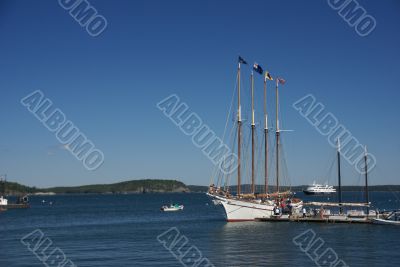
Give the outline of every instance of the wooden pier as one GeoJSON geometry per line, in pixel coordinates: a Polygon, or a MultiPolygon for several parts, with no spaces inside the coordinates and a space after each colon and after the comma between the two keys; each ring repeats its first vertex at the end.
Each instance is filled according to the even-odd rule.
{"type": "Polygon", "coordinates": [[[279,216],[268,218],[256,218],[256,221],[263,222],[299,222],[322,223],[337,223],[360,224],[368,224],[373,223],[371,222],[373,221],[368,218],[364,217],[361,218],[357,217],[352,217],[340,215],[334,215],[323,217],[307,217],[293,216],[289,216],[281,215],[283,216],[279,216]]]}

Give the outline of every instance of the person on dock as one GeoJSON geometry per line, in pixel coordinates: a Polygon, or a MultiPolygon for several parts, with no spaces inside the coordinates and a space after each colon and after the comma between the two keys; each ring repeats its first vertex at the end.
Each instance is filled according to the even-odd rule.
{"type": "Polygon", "coordinates": [[[304,206],[302,210],[303,216],[304,219],[306,216],[306,209],[304,206]]]}
{"type": "Polygon", "coordinates": [[[293,213],[293,208],[291,203],[290,203],[287,205],[289,214],[291,217],[293,213]]]}
{"type": "Polygon", "coordinates": [[[285,210],[286,208],[286,205],[284,201],[282,200],[280,204],[280,210],[282,210],[282,214],[285,210]]]}
{"type": "Polygon", "coordinates": [[[323,219],[325,214],[325,211],[323,207],[321,207],[320,210],[319,215],[320,213],[320,218],[323,219]]]}
{"type": "Polygon", "coordinates": [[[280,211],[279,206],[275,206],[274,211],[275,216],[279,216],[280,215],[280,211]]]}

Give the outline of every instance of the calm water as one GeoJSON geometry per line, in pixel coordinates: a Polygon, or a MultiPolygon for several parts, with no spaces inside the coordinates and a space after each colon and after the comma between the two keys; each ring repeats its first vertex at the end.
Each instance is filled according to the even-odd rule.
{"type": "MultiPolygon", "coordinates": [[[[157,240],[157,236],[172,227],[177,227],[181,233],[189,239],[190,245],[194,245],[216,266],[316,266],[309,257],[293,244],[292,239],[310,228],[325,241],[324,247],[331,248],[350,266],[400,266],[400,227],[393,226],[292,223],[228,223],[224,221],[222,207],[213,205],[204,194],[145,194],[143,195],[85,195],[63,196],[37,196],[31,198],[32,208],[25,210],[11,210],[0,213],[0,266],[45,266],[20,242],[21,238],[34,230],[39,229],[53,241],[53,246],[58,247],[78,266],[183,266],[157,240]],[[160,206],[171,201],[184,204],[185,208],[182,212],[172,213],[163,213],[159,211],[160,206]],[[42,200],[48,201],[43,205],[42,200]],[[51,200],[53,205],[47,204],[51,200]]],[[[400,203],[393,193],[373,193],[371,197],[380,209],[400,208],[400,203]]]]}

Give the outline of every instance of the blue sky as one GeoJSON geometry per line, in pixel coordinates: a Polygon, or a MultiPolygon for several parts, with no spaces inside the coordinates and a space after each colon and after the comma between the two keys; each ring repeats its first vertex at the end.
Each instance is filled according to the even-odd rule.
{"type": "MultiPolygon", "coordinates": [[[[0,2],[0,123],[0,173],[7,173],[10,180],[37,186],[72,185],[115,182],[130,179],[148,178],[179,179],[188,184],[208,184],[214,166],[189,139],[156,108],[156,102],[173,93],[178,95],[221,137],[235,81],[237,55],[241,55],[251,63],[256,61],[272,73],[283,77],[288,81],[282,91],[282,125],[295,131],[284,135],[285,152],[292,184],[307,184],[324,175],[334,152],[326,140],[290,106],[293,102],[310,92],[332,112],[377,159],[377,167],[371,175],[371,184],[398,184],[400,141],[399,111],[400,35],[398,30],[400,5],[396,0],[358,1],[377,22],[376,28],[369,36],[361,37],[323,0],[301,1],[290,0],[280,1],[89,1],[108,22],[108,27],[100,36],[93,38],[55,1],[9,1],[0,2]],[[89,171],[67,151],[62,149],[54,135],[20,104],[20,99],[35,90],[41,90],[105,154],[105,163],[95,171],[89,171]]],[[[345,163],[345,184],[357,184],[361,178],[345,163]]],[[[244,92],[248,92],[248,71],[244,70],[244,92]]],[[[256,83],[256,93],[261,97],[262,84],[260,78],[256,83]]]]}

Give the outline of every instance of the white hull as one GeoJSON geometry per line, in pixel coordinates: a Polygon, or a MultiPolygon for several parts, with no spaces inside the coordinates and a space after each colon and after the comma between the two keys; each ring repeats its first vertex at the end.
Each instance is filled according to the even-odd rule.
{"type": "Polygon", "coordinates": [[[392,225],[399,225],[400,227],[400,221],[387,220],[383,219],[373,219],[373,223],[376,224],[392,225]]]}
{"type": "Polygon", "coordinates": [[[304,193],[308,195],[327,195],[336,193],[336,191],[315,191],[303,190],[304,193]]]}
{"type": "Polygon", "coordinates": [[[229,199],[219,196],[209,195],[212,197],[219,200],[223,206],[226,214],[226,219],[230,222],[249,221],[253,221],[257,218],[270,218],[273,214],[273,208],[274,208],[273,204],[261,203],[256,203],[248,201],[243,200],[229,199]]]}
{"type": "Polygon", "coordinates": [[[162,209],[162,211],[168,212],[175,211],[179,211],[183,209],[169,208],[164,208],[166,209],[162,209]]]}

